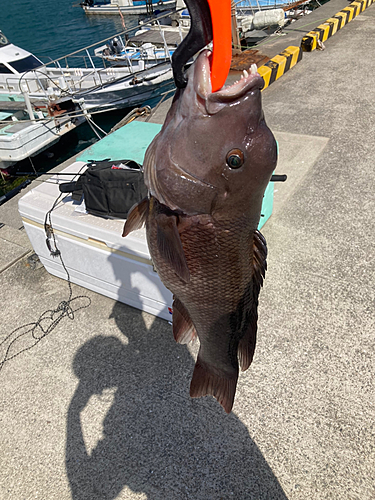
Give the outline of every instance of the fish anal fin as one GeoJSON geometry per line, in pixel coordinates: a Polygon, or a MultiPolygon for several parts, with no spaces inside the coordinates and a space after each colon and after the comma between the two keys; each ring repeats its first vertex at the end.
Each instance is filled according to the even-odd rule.
{"type": "Polygon", "coordinates": [[[179,277],[186,283],[190,281],[190,274],[177,226],[177,216],[163,213],[159,213],[155,218],[157,226],[157,247],[161,256],[172,268],[179,277]]]}
{"type": "Polygon", "coordinates": [[[188,312],[185,307],[177,297],[174,297],[173,304],[173,312],[172,316],[173,326],[173,333],[175,341],[181,344],[186,344],[196,339],[197,334],[195,328],[191,320],[188,312]]]}
{"type": "Polygon", "coordinates": [[[149,206],[149,200],[146,196],[145,198],[131,208],[128,214],[127,220],[126,220],[122,236],[125,237],[132,231],[140,229],[145,223],[148,210],[149,206]]]}
{"type": "Polygon", "coordinates": [[[198,353],[198,358],[195,365],[190,387],[190,397],[195,398],[202,397],[208,395],[214,396],[228,414],[231,412],[233,406],[236,389],[238,374],[230,376],[219,372],[209,365],[203,362],[198,353]]]}

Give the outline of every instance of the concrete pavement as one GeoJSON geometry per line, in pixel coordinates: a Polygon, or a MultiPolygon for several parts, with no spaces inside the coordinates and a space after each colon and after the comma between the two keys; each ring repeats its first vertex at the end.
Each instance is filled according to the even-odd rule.
{"type": "MultiPolygon", "coordinates": [[[[375,73],[375,6],[370,7],[326,42],[326,50],[304,55],[303,60],[263,92],[264,114],[281,147],[277,173],[288,173],[288,181],[276,185],[274,213],[263,229],[269,248],[268,271],[260,299],[258,343],[252,367],[240,376],[233,413],[227,416],[213,398],[190,400],[188,392],[197,346],[177,346],[166,322],[74,285],[73,294],[89,296],[92,305],[75,313],[74,321],[66,318],[36,346],[9,361],[0,372],[0,498],[4,500],[182,499],[291,500],[371,500],[375,497],[374,406],[374,310],[375,172],[374,167],[375,73]]],[[[69,296],[67,283],[54,277],[27,258],[33,253],[19,221],[15,198],[0,208],[0,257],[1,340],[21,324],[35,322],[43,311],[54,308],[69,296]]],[[[29,347],[26,335],[13,348],[29,347]]],[[[161,106],[153,119],[162,120],[166,109],[161,106]]],[[[74,306],[87,305],[87,298],[81,297],[74,306]]]]}

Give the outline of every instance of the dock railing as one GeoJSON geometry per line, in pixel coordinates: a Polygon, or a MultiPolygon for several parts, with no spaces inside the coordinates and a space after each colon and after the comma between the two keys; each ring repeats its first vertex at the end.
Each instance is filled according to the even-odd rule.
{"type": "MultiPolygon", "coordinates": [[[[11,75],[6,79],[5,90],[9,95],[21,93],[22,89],[26,90],[32,99],[66,96],[92,88],[102,87],[106,84],[120,78],[133,74],[142,69],[142,61],[139,57],[144,57],[144,69],[149,68],[153,63],[171,62],[171,48],[168,44],[161,24],[164,18],[168,17],[171,13],[165,13],[143,22],[138,26],[129,28],[97,42],[53,60],[43,60],[43,65],[26,72],[21,76],[11,75]],[[138,59],[126,56],[126,50],[124,50],[121,60],[106,58],[98,50],[95,54],[95,49],[110,47],[112,42],[115,38],[119,40],[123,49],[135,48],[139,51],[138,59]],[[148,45],[145,49],[141,47],[142,43],[128,42],[137,30],[151,28],[152,24],[160,34],[160,42],[148,45]]],[[[184,38],[180,29],[176,45],[184,38]]]]}

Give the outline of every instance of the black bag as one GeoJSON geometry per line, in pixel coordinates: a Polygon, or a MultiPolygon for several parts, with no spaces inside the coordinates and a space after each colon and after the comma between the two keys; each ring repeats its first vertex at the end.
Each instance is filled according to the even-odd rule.
{"type": "Polygon", "coordinates": [[[139,164],[132,160],[120,160],[116,161],[106,160],[89,163],[87,169],[82,173],[77,181],[60,184],[60,192],[72,192],[72,199],[81,200],[83,194],[87,212],[94,215],[115,217],[120,218],[126,218],[131,207],[147,196],[147,188],[144,183],[143,177],[143,173],[139,164]]]}

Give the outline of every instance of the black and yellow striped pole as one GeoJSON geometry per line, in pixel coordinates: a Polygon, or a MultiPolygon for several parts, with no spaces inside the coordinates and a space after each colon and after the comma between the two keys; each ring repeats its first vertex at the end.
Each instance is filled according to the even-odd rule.
{"type": "Polygon", "coordinates": [[[258,72],[263,78],[265,83],[264,88],[266,88],[272,83],[279,78],[300,61],[302,57],[302,51],[300,47],[293,46],[289,46],[283,51],[279,54],[270,59],[267,63],[262,66],[258,68],[258,72]]]}
{"type": "Polygon", "coordinates": [[[372,4],[375,0],[356,0],[354,1],[331,18],[327,19],[327,21],[323,23],[313,30],[308,33],[302,38],[301,45],[303,51],[310,52],[318,48],[320,42],[324,42],[330,37],[347,24],[359,14],[372,4]]]}
{"type": "Polygon", "coordinates": [[[356,0],[313,30],[306,34],[302,39],[300,47],[292,46],[287,47],[284,51],[270,59],[266,64],[258,68],[258,72],[263,78],[265,83],[263,88],[266,88],[284,74],[302,59],[302,52],[310,52],[319,47],[320,43],[325,41],[367,8],[375,2],[375,0],[356,0]]]}

